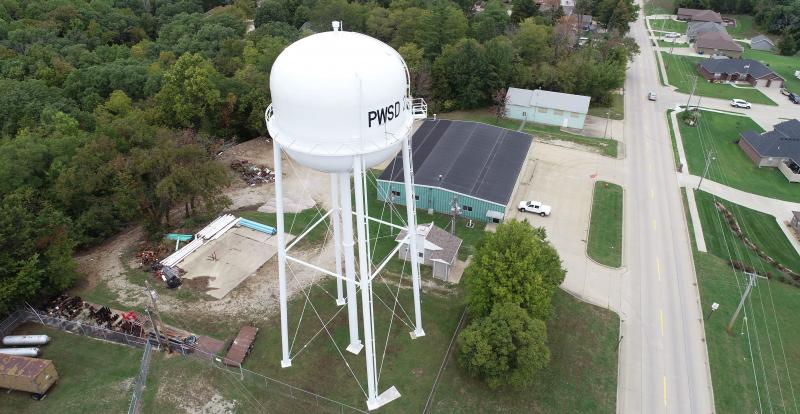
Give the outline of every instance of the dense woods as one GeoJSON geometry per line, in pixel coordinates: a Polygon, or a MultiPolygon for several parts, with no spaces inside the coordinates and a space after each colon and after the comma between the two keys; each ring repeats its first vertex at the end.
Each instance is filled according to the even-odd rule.
{"type": "Polygon", "coordinates": [[[580,27],[557,6],[543,14],[532,1],[406,0],[363,2],[340,0],[264,0],[258,8],[255,0],[0,0],[0,207],[4,212],[0,226],[0,239],[5,247],[0,255],[0,314],[27,298],[52,294],[70,285],[76,278],[71,258],[74,250],[98,243],[134,223],[142,223],[151,235],[157,235],[186,217],[199,221],[217,213],[231,202],[221,192],[230,182],[225,168],[211,160],[221,145],[267,135],[262,116],[269,102],[269,72],[276,57],[288,44],[315,31],[330,30],[331,20],[343,20],[345,30],[364,32],[395,46],[409,63],[415,95],[426,97],[435,111],[489,106],[496,92],[510,85],[591,95],[595,102],[609,101],[611,91],[623,85],[626,64],[639,48],[624,35],[638,8],[629,0],[588,0],[581,3],[583,13],[594,13],[608,32],[594,33],[584,46],[577,46],[580,27]],[[247,32],[249,19],[254,19],[254,30],[247,32]]]}

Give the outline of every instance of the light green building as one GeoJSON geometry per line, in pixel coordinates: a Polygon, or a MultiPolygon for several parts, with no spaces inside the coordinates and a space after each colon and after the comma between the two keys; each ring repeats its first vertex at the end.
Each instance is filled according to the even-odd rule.
{"type": "Polygon", "coordinates": [[[506,115],[509,118],[550,125],[579,129],[583,129],[590,102],[590,97],[542,90],[533,90],[521,89],[510,87],[507,92],[506,115]]]}

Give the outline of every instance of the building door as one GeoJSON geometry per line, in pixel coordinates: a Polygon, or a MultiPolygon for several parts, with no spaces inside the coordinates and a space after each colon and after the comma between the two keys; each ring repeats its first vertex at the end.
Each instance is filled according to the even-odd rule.
{"type": "Polygon", "coordinates": [[[562,126],[565,128],[569,126],[569,120],[566,116],[563,120],[563,122],[562,126]]]}

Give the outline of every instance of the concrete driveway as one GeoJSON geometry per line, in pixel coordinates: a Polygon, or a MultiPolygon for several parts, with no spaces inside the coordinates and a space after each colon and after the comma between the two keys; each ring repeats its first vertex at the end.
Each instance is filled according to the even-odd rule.
{"type": "Polygon", "coordinates": [[[595,263],[586,256],[586,240],[588,233],[593,187],[596,180],[603,180],[625,185],[624,162],[584,151],[536,142],[532,147],[527,164],[524,168],[520,185],[513,193],[511,203],[512,207],[524,200],[536,200],[552,206],[554,211],[547,218],[513,209],[508,213],[508,218],[525,219],[534,225],[544,227],[550,240],[557,249],[567,271],[567,275],[562,287],[568,291],[592,303],[618,311],[620,307],[620,282],[624,269],[612,269],[595,263]]]}

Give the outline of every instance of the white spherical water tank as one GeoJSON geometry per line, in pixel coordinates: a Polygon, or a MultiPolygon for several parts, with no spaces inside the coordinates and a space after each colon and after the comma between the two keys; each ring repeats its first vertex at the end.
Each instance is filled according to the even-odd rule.
{"type": "Polygon", "coordinates": [[[271,137],[296,161],[313,169],[326,172],[345,172],[351,170],[355,156],[364,155],[366,169],[387,159],[398,151],[403,140],[410,134],[413,121],[406,64],[397,51],[379,40],[359,33],[338,31],[334,21],[334,31],[315,34],[299,40],[286,48],[276,59],[270,74],[272,105],[267,111],[267,124],[271,137]]]}

